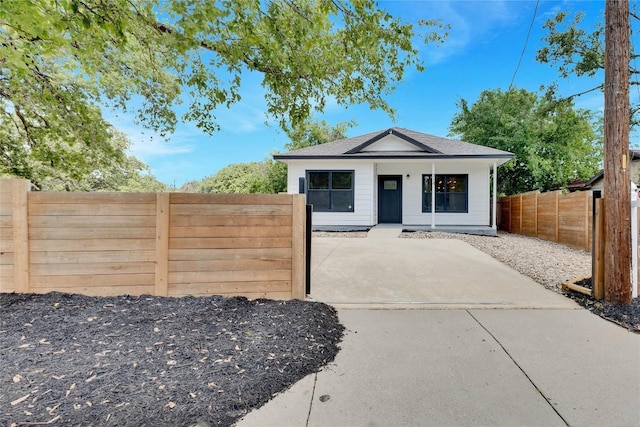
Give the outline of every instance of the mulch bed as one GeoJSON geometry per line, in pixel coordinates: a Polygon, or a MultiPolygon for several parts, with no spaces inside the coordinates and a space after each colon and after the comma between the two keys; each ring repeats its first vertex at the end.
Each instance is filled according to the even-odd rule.
{"type": "Polygon", "coordinates": [[[0,294],[0,424],[7,426],[40,425],[52,424],[70,426],[229,426],[252,409],[260,406],[307,375],[316,372],[336,357],[344,330],[333,307],[317,302],[257,300],[251,301],[244,298],[200,297],[168,298],[147,296],[97,297],[56,293],[43,294],[0,294]]]}
{"type": "MultiPolygon", "coordinates": [[[[590,296],[569,290],[564,294],[588,310],[597,315],[621,326],[632,332],[640,333],[640,298],[633,298],[631,305],[619,305],[597,300],[590,296]]],[[[574,282],[578,285],[592,290],[592,280],[590,277],[574,282]]]]}

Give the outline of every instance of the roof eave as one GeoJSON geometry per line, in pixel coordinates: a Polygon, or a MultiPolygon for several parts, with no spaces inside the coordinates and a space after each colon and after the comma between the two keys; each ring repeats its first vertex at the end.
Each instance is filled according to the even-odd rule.
{"type": "Polygon", "coordinates": [[[475,155],[468,154],[462,155],[446,155],[442,154],[432,155],[417,155],[413,154],[409,155],[386,155],[382,154],[364,155],[343,155],[275,155],[272,157],[276,160],[355,160],[378,159],[404,159],[408,160],[415,159],[430,159],[434,160],[441,159],[488,159],[492,158],[499,159],[511,159],[515,156],[512,154],[497,154],[475,155]]]}
{"type": "Polygon", "coordinates": [[[440,151],[434,149],[424,144],[393,128],[391,128],[381,132],[377,135],[364,142],[353,148],[345,152],[344,154],[356,154],[361,152],[367,147],[380,140],[388,135],[393,135],[407,142],[428,153],[436,154],[440,154],[440,151]]]}

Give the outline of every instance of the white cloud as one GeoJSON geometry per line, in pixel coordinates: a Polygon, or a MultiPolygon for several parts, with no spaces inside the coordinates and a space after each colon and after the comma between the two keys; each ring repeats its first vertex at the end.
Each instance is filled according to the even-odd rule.
{"type": "Polygon", "coordinates": [[[139,138],[134,140],[130,137],[133,142],[129,150],[131,154],[141,159],[157,156],[168,156],[178,154],[183,154],[191,152],[193,148],[189,145],[176,144],[176,143],[169,140],[165,140],[160,137],[155,137],[139,138]]]}
{"type": "Polygon", "coordinates": [[[267,118],[264,107],[262,108],[257,103],[252,105],[250,102],[242,102],[237,105],[232,106],[231,109],[225,110],[223,114],[219,114],[219,118],[220,122],[225,124],[223,130],[237,134],[241,134],[252,133],[263,128],[267,118]]]}
{"type": "Polygon", "coordinates": [[[196,129],[185,126],[180,126],[175,133],[165,138],[154,132],[135,125],[132,120],[118,118],[118,121],[110,120],[114,127],[126,135],[131,142],[128,152],[143,161],[148,162],[150,158],[154,157],[188,153],[192,151],[193,147],[190,143],[196,136],[202,133],[196,129]]]}

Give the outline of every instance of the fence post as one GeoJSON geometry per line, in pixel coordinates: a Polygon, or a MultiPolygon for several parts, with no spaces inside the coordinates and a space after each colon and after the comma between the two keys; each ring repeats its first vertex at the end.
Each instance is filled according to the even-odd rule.
{"type": "Polygon", "coordinates": [[[313,205],[306,205],[306,222],[305,226],[306,244],[305,265],[306,273],[305,278],[306,276],[306,283],[305,294],[308,295],[311,293],[311,261],[312,239],[312,225],[313,205]]]}
{"type": "Polygon", "coordinates": [[[305,272],[306,260],[305,256],[306,248],[305,218],[306,214],[306,203],[304,195],[292,195],[292,246],[291,299],[305,299],[305,272]]]}
{"type": "Polygon", "coordinates": [[[585,216],[584,221],[584,234],[585,238],[584,243],[584,249],[587,253],[591,249],[589,246],[589,207],[590,209],[589,202],[589,197],[590,193],[588,191],[584,191],[584,200],[585,198],[584,205],[585,206],[584,213],[585,216]]]}
{"type": "Polygon", "coordinates": [[[30,190],[30,182],[22,179],[12,179],[10,182],[12,194],[13,257],[14,279],[14,288],[17,293],[28,293],[30,290],[30,264],[28,222],[28,193],[30,190]]]}
{"type": "Polygon", "coordinates": [[[154,292],[155,296],[168,296],[168,275],[169,221],[170,199],[170,193],[164,192],[156,194],[156,228],[155,261],[155,283],[154,292]]]}
{"type": "Polygon", "coordinates": [[[632,285],[632,298],[636,298],[638,295],[638,222],[638,202],[637,187],[632,184],[631,199],[631,253],[632,269],[631,273],[632,285]]]}
{"type": "Polygon", "coordinates": [[[555,194],[555,237],[554,242],[558,243],[559,241],[559,227],[560,223],[559,218],[559,197],[560,191],[556,189],[555,194]]]}
{"type": "Polygon", "coordinates": [[[538,196],[540,192],[536,191],[534,194],[534,236],[538,238],[538,196]]]}
{"type": "Polygon", "coordinates": [[[594,191],[594,231],[593,239],[592,270],[592,277],[593,295],[595,298],[600,300],[604,298],[604,240],[605,227],[604,224],[604,211],[603,200],[600,191],[594,191]]]}
{"type": "Polygon", "coordinates": [[[509,196],[506,198],[507,202],[507,207],[508,213],[507,217],[508,219],[507,223],[507,227],[506,231],[510,233],[511,233],[512,227],[512,221],[511,202],[511,196],[509,196]]]}
{"type": "Polygon", "coordinates": [[[523,216],[523,200],[522,193],[518,195],[519,199],[519,230],[518,234],[522,234],[523,216]]]}

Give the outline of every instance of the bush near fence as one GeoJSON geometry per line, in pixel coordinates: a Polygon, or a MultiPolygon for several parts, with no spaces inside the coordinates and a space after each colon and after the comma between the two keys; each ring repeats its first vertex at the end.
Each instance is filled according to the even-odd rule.
{"type": "Polygon", "coordinates": [[[559,191],[542,193],[535,191],[500,198],[499,203],[500,215],[499,228],[505,231],[544,239],[589,252],[591,251],[592,229],[592,193],[588,191],[563,194],[559,191]]]}
{"type": "Polygon", "coordinates": [[[99,295],[140,295],[175,296],[212,294],[280,299],[305,298],[305,201],[303,195],[230,195],[163,193],[58,193],[30,192],[28,180],[0,180],[0,292],[42,293],[54,291],[99,295]]]}

